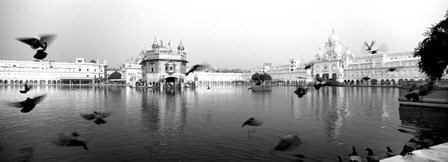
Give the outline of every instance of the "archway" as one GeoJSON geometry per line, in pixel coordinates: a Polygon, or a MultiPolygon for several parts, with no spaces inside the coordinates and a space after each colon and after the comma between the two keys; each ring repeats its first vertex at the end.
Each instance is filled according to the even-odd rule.
{"type": "Polygon", "coordinates": [[[387,84],[385,85],[391,85],[391,83],[389,79],[386,79],[385,83],[387,84]]]}
{"type": "Polygon", "coordinates": [[[376,79],[372,79],[371,82],[372,85],[378,85],[378,80],[376,79]]]}
{"type": "Polygon", "coordinates": [[[175,86],[177,82],[179,79],[180,78],[174,77],[168,77],[166,78],[165,79],[165,84],[168,86],[175,86]]]}
{"type": "Polygon", "coordinates": [[[358,80],[356,80],[356,85],[359,85],[360,83],[360,81],[358,80]]]}
{"type": "Polygon", "coordinates": [[[332,74],[332,79],[336,81],[337,77],[337,74],[335,73],[332,74]]]}
{"type": "Polygon", "coordinates": [[[392,85],[396,85],[396,82],[393,78],[391,81],[392,85]]]}

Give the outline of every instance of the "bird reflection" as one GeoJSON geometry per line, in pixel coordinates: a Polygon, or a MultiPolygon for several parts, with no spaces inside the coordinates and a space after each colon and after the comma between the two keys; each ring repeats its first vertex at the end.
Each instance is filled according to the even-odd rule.
{"type": "Polygon", "coordinates": [[[21,108],[21,112],[25,113],[29,112],[34,109],[36,105],[42,101],[46,96],[46,94],[32,98],[30,98],[28,97],[25,101],[17,102],[11,102],[10,101],[9,106],[20,108],[21,108]]]}
{"type": "Polygon", "coordinates": [[[45,52],[50,43],[54,40],[55,36],[56,35],[51,34],[47,35],[41,35],[39,39],[35,38],[18,38],[16,39],[30,46],[32,49],[37,50],[36,54],[33,57],[36,59],[40,59],[38,60],[44,59],[47,55],[47,53],[45,52]]]}
{"type": "Polygon", "coordinates": [[[105,124],[107,121],[103,119],[106,118],[112,114],[112,112],[111,111],[105,112],[99,112],[95,111],[92,113],[81,113],[81,117],[86,120],[94,120],[93,122],[98,125],[105,124]]]}
{"type": "Polygon", "coordinates": [[[72,147],[76,147],[80,146],[84,148],[85,150],[89,150],[89,148],[87,146],[88,141],[78,133],[76,132],[69,133],[71,134],[60,133],[58,139],[52,142],[55,144],[55,145],[63,147],[63,146],[72,147]]]}
{"type": "Polygon", "coordinates": [[[20,149],[20,153],[19,160],[17,161],[24,162],[31,162],[33,157],[34,148],[31,146],[26,146],[28,147],[24,147],[20,149]]]}
{"type": "Polygon", "coordinates": [[[23,93],[27,93],[29,90],[30,92],[31,86],[26,83],[28,82],[25,82],[24,86],[24,90],[21,90],[18,92],[23,93]]]}

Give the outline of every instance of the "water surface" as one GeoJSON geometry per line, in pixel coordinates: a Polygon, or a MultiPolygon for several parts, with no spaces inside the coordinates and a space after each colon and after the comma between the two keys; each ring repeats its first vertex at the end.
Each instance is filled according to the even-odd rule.
{"type": "Polygon", "coordinates": [[[98,87],[66,86],[36,86],[26,95],[19,93],[21,86],[0,86],[0,101],[1,105],[0,122],[0,161],[18,161],[22,160],[41,161],[295,161],[299,159],[293,155],[301,154],[305,156],[304,161],[335,161],[338,155],[346,159],[353,146],[357,146],[359,155],[366,156],[364,148],[368,147],[378,154],[384,154],[388,145],[397,152],[401,151],[403,145],[411,138],[427,133],[433,134],[437,143],[447,142],[448,112],[442,109],[425,109],[410,107],[400,107],[398,103],[398,89],[377,87],[325,87],[318,91],[311,88],[303,98],[297,98],[293,92],[295,87],[273,87],[271,92],[249,92],[245,86],[214,86],[208,90],[205,86],[194,89],[173,90],[133,89],[128,87],[110,86],[98,87]],[[59,147],[51,143],[60,133],[76,131],[88,139],[90,150],[86,151],[80,147],[59,147]],[[280,152],[274,155],[270,153],[281,136],[297,133],[304,144],[289,152],[280,152]],[[28,96],[35,96],[47,93],[47,98],[32,111],[28,113],[22,113],[18,109],[7,106],[6,102],[23,100],[28,96]],[[80,113],[93,111],[114,111],[105,125],[97,125],[80,117],[80,113]],[[242,123],[250,117],[257,118],[265,123],[255,129],[255,133],[247,134],[255,128],[249,127],[241,127],[242,123]]]}

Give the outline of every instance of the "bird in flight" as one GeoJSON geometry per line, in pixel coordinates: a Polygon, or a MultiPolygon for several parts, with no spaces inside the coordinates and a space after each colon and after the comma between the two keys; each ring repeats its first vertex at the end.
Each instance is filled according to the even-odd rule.
{"type": "Polygon", "coordinates": [[[57,35],[52,34],[49,34],[45,35],[41,35],[39,39],[35,38],[28,38],[30,37],[24,38],[18,38],[16,39],[30,46],[32,49],[37,50],[36,54],[33,57],[36,59],[42,60],[43,59],[47,56],[46,50],[49,45],[50,44],[52,43],[56,36],[57,35]]]}
{"type": "Polygon", "coordinates": [[[88,141],[78,133],[77,132],[73,132],[69,134],[60,133],[58,139],[52,142],[56,145],[59,146],[64,146],[71,147],[82,146],[85,150],[89,150],[89,148],[87,146],[88,141]]]}
{"type": "Polygon", "coordinates": [[[21,108],[21,112],[25,113],[29,112],[34,109],[36,105],[42,101],[46,96],[46,94],[32,98],[30,98],[28,97],[25,101],[17,102],[12,102],[8,104],[13,107],[21,108]]]}
{"type": "Polygon", "coordinates": [[[307,93],[308,89],[308,88],[301,85],[300,84],[294,92],[297,96],[298,94],[298,98],[301,98],[307,93]]]}
{"type": "Polygon", "coordinates": [[[397,70],[397,68],[395,67],[390,67],[392,68],[389,68],[385,71],[389,72],[392,72],[397,70]]]}
{"type": "Polygon", "coordinates": [[[107,121],[103,119],[106,118],[112,114],[112,112],[111,111],[107,112],[99,112],[95,111],[92,113],[81,113],[81,117],[86,120],[94,120],[93,122],[98,125],[105,124],[107,121]]]}
{"type": "Polygon", "coordinates": [[[28,85],[27,82],[25,82],[24,87],[26,89],[18,91],[21,93],[27,93],[29,90],[30,92],[31,86],[28,85]]]}
{"type": "Polygon", "coordinates": [[[297,135],[286,135],[282,137],[281,138],[280,140],[274,148],[275,149],[271,150],[271,154],[276,152],[277,151],[291,151],[295,149],[301,144],[302,144],[300,137],[297,135]]]}
{"type": "Polygon", "coordinates": [[[202,64],[198,64],[194,65],[193,67],[191,67],[189,71],[184,74],[187,76],[191,73],[195,71],[204,70],[210,68],[210,65],[202,64]]]}

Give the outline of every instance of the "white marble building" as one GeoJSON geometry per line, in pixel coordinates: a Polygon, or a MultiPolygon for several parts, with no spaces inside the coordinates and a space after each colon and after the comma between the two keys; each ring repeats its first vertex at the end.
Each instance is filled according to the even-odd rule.
{"type": "Polygon", "coordinates": [[[27,81],[31,84],[68,84],[91,83],[100,82],[104,78],[106,78],[106,71],[107,63],[105,60],[102,64],[97,60],[92,60],[88,63],[85,58],[76,58],[75,62],[58,62],[47,60],[24,61],[10,60],[0,60],[0,84],[22,84],[27,81]]]}

